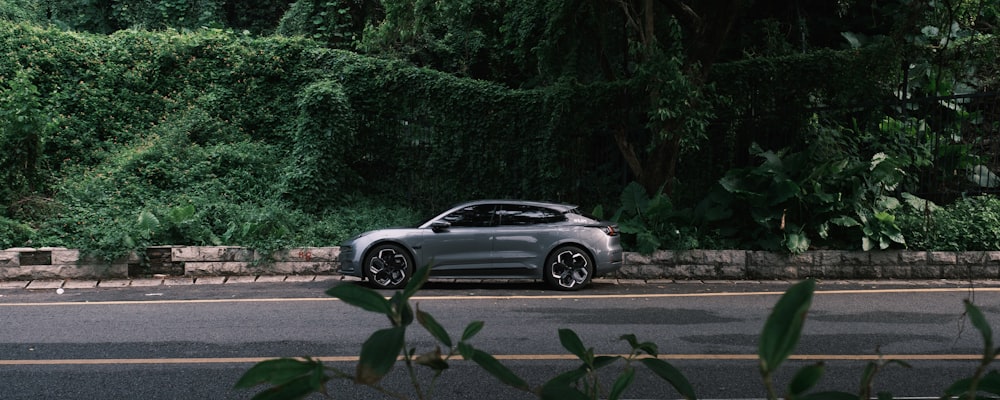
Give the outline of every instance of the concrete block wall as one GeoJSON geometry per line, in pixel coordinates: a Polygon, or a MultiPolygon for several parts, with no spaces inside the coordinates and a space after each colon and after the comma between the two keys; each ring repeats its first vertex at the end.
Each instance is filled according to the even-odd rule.
{"type": "Polygon", "coordinates": [[[0,280],[94,278],[118,278],[127,276],[130,263],[139,263],[139,259],[135,257],[128,257],[110,262],[97,259],[82,257],[79,250],[63,248],[50,248],[13,248],[0,251],[0,280]]]}
{"type": "MultiPolygon", "coordinates": [[[[758,251],[734,250],[689,250],[685,251],[658,251],[651,254],[625,253],[623,268],[611,278],[625,279],[714,280],[782,280],[812,278],[832,280],[839,279],[1000,279],[1000,252],[985,251],[969,252],[939,252],[895,250],[866,252],[856,251],[818,250],[795,255],[758,251]]],[[[339,247],[311,247],[291,249],[268,255],[240,247],[216,246],[159,246],[147,250],[147,256],[135,255],[111,262],[83,258],[78,250],[59,248],[15,248],[0,251],[0,280],[69,279],[103,279],[158,274],[193,276],[277,275],[334,275],[338,268],[339,247]],[[166,269],[150,268],[154,262],[159,266],[168,265],[166,269]]]]}
{"type": "Polygon", "coordinates": [[[313,247],[284,250],[268,256],[249,249],[234,247],[177,247],[172,250],[172,261],[184,263],[184,275],[193,276],[224,275],[290,275],[313,274],[335,274],[339,265],[339,247],[313,247]]]}
{"type": "Polygon", "coordinates": [[[864,252],[858,251],[818,250],[793,255],[773,252],[736,250],[689,250],[685,251],[659,251],[649,255],[626,253],[624,265],[617,275],[621,278],[642,279],[706,280],[768,280],[813,278],[830,280],[847,279],[1000,279],[1000,251],[942,252],[893,250],[864,252]]]}

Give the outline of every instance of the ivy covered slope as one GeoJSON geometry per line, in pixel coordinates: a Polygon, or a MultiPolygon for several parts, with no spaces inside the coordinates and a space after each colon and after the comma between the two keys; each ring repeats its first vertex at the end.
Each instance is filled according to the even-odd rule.
{"type": "Polygon", "coordinates": [[[585,196],[566,175],[569,171],[587,171],[573,152],[582,140],[568,140],[574,127],[567,125],[570,96],[538,91],[512,91],[499,86],[320,47],[307,40],[278,37],[259,38],[210,29],[195,33],[122,31],[106,37],[0,22],[0,46],[8,56],[0,60],[0,142],[5,150],[0,156],[0,246],[69,246],[111,257],[152,244],[222,244],[272,248],[293,245],[332,245],[363,228],[412,222],[417,211],[472,197],[532,195],[551,198],[585,196]]]}

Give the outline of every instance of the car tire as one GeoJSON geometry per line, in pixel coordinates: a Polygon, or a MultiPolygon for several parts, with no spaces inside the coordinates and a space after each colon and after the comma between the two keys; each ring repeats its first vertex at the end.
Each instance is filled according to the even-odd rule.
{"type": "Polygon", "coordinates": [[[395,244],[381,244],[368,251],[365,257],[363,265],[365,278],[377,289],[396,289],[404,287],[413,275],[414,267],[412,258],[406,250],[395,244]]]}
{"type": "Polygon", "coordinates": [[[547,257],[543,272],[545,281],[551,286],[558,290],[572,291],[581,289],[589,284],[594,273],[594,264],[590,255],[580,247],[573,245],[565,245],[557,248],[547,257]]]}

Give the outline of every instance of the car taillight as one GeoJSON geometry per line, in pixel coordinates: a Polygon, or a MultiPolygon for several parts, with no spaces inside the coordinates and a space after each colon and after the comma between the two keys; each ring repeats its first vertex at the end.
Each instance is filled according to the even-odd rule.
{"type": "Polygon", "coordinates": [[[617,236],[618,234],[617,226],[611,225],[609,226],[603,226],[602,229],[608,236],[617,236]]]}

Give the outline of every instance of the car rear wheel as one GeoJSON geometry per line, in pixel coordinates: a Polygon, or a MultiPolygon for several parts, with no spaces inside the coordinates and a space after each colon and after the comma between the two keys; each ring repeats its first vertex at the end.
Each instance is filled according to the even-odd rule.
{"type": "Polygon", "coordinates": [[[559,290],[578,290],[590,283],[594,269],[593,262],[589,254],[578,246],[566,245],[558,248],[550,254],[546,261],[544,272],[544,277],[547,283],[559,290]]]}
{"type": "Polygon", "coordinates": [[[406,285],[413,273],[414,269],[412,258],[404,248],[394,244],[382,244],[369,251],[365,257],[364,268],[365,276],[374,287],[381,289],[397,289],[406,285]]]}

